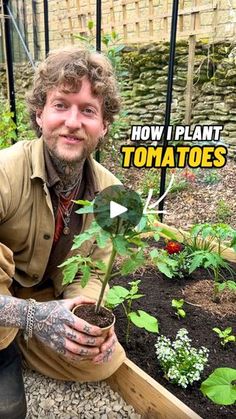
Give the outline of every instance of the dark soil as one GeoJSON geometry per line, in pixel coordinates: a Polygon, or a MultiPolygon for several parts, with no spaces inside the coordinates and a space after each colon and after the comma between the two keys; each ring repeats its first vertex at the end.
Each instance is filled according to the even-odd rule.
{"type": "Polygon", "coordinates": [[[112,312],[103,307],[101,307],[98,313],[95,313],[95,305],[93,304],[85,304],[87,305],[82,305],[77,307],[74,312],[75,315],[91,324],[95,325],[102,328],[110,326],[113,322],[114,318],[114,316],[112,312]]]}
{"type": "MultiPolygon", "coordinates": [[[[228,326],[232,326],[234,334],[236,334],[236,318],[235,314],[236,302],[236,296],[231,293],[222,295],[220,304],[213,303],[211,300],[213,280],[206,279],[206,272],[198,270],[192,278],[177,280],[167,279],[151,267],[140,275],[136,274],[135,279],[141,279],[140,290],[146,296],[133,302],[133,310],[143,309],[158,319],[160,333],[174,340],[178,330],[183,327],[187,329],[194,347],[206,346],[210,351],[208,363],[202,376],[202,381],[206,379],[213,370],[218,367],[227,367],[236,368],[236,345],[232,343],[223,348],[216,333],[212,331],[213,327],[224,329],[228,326]],[[179,320],[171,306],[172,298],[185,298],[184,308],[187,314],[186,318],[179,320]],[[224,304],[227,306],[225,310],[224,304]]],[[[121,343],[124,347],[129,358],[140,367],[203,418],[227,419],[236,418],[236,406],[220,406],[213,403],[200,393],[200,382],[196,383],[191,387],[184,389],[172,384],[165,379],[157,362],[154,345],[158,336],[132,326],[129,345],[125,344],[126,319],[121,307],[117,307],[114,312],[116,316],[116,332],[121,343]]],[[[111,285],[119,284],[125,286],[135,278],[117,278],[111,285]]]]}

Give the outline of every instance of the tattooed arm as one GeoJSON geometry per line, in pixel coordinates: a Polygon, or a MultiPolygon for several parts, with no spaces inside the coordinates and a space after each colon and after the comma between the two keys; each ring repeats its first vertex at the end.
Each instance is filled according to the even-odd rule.
{"type": "MultiPolygon", "coordinates": [[[[104,339],[101,335],[101,328],[93,326],[75,316],[70,310],[76,305],[82,303],[90,303],[94,301],[84,297],[79,297],[71,299],[36,303],[35,318],[33,332],[34,336],[39,340],[51,348],[56,352],[64,355],[69,359],[75,360],[86,359],[94,359],[97,361],[96,357],[100,352],[100,346],[104,343],[104,339]]],[[[9,326],[24,329],[26,325],[26,320],[28,308],[28,304],[27,300],[18,299],[10,296],[0,296],[0,326],[9,326]]]]}

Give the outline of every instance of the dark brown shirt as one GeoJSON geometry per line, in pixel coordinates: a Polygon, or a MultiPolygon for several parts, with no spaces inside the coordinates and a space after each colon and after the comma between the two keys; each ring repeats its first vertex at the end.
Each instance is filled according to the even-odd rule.
{"type": "MultiPolygon", "coordinates": [[[[39,285],[39,287],[44,286],[51,283],[51,277],[59,269],[58,266],[64,261],[72,246],[74,236],[80,233],[82,225],[82,216],[75,212],[80,206],[74,203],[71,213],[69,226],[70,232],[67,236],[62,232],[58,240],[54,241],[49,258],[46,270],[45,271],[43,279],[39,285]]],[[[45,165],[47,176],[47,185],[50,193],[55,219],[56,220],[59,203],[59,199],[57,191],[60,187],[60,179],[56,171],[46,146],[44,146],[44,151],[45,165]]],[[[84,164],[83,169],[83,173],[79,190],[75,200],[82,199],[93,200],[97,192],[96,183],[90,163],[90,159],[87,159],[84,164]]]]}

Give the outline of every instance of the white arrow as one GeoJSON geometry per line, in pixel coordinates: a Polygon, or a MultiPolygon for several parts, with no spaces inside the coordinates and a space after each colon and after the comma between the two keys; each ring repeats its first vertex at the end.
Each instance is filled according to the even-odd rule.
{"type": "Polygon", "coordinates": [[[155,214],[161,213],[165,213],[167,212],[163,210],[163,211],[156,210],[150,211],[150,209],[157,207],[159,203],[163,200],[171,188],[172,185],[174,180],[174,174],[172,174],[169,185],[163,195],[154,203],[149,206],[152,197],[153,191],[153,189],[149,189],[149,191],[147,199],[143,212],[143,214],[148,214],[157,213],[155,214]]]}
{"type": "Polygon", "coordinates": [[[110,218],[114,218],[128,211],[129,210],[125,207],[113,201],[110,201],[110,218]]]}

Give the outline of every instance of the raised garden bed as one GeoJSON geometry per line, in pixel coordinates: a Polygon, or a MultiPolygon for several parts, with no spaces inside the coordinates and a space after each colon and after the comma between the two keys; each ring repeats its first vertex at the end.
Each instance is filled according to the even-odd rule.
{"type": "MultiPolygon", "coordinates": [[[[207,367],[202,375],[201,381],[205,380],[214,369],[220,367],[236,368],[236,343],[227,344],[225,348],[221,345],[218,336],[211,330],[215,327],[222,329],[231,326],[235,335],[236,329],[236,318],[235,314],[236,302],[236,296],[232,292],[224,291],[221,295],[221,302],[217,304],[212,302],[213,281],[204,269],[200,269],[193,273],[191,277],[179,280],[166,278],[155,269],[150,267],[128,278],[115,278],[110,285],[120,284],[126,287],[128,282],[137,279],[141,279],[140,290],[146,296],[133,303],[133,309],[142,309],[153,315],[159,320],[160,332],[170,338],[174,338],[178,330],[185,327],[188,331],[194,347],[206,346],[210,351],[207,367]],[[186,315],[184,319],[179,320],[171,306],[171,302],[173,298],[179,299],[184,297],[186,315]]],[[[199,382],[185,389],[172,384],[165,379],[158,364],[154,346],[158,336],[132,326],[129,344],[125,343],[126,318],[120,306],[114,310],[117,318],[116,330],[119,340],[126,350],[128,358],[136,364],[125,364],[111,380],[113,387],[122,392],[122,396],[140,412],[147,418],[194,418],[199,416],[205,419],[214,417],[218,419],[223,418],[236,418],[236,406],[220,406],[213,403],[201,394],[199,382]],[[180,403],[164,389],[169,391],[185,404],[180,403]],[[130,387],[129,380],[131,375],[134,383],[130,387]],[[143,376],[142,370],[151,377],[151,382],[148,376],[143,376]],[[148,386],[141,384],[142,378],[148,386]],[[193,411],[187,411],[186,404],[193,411]],[[143,370],[136,368],[137,364],[143,370]]],[[[230,260],[234,260],[235,255],[228,250],[226,257],[230,260]]]]}

